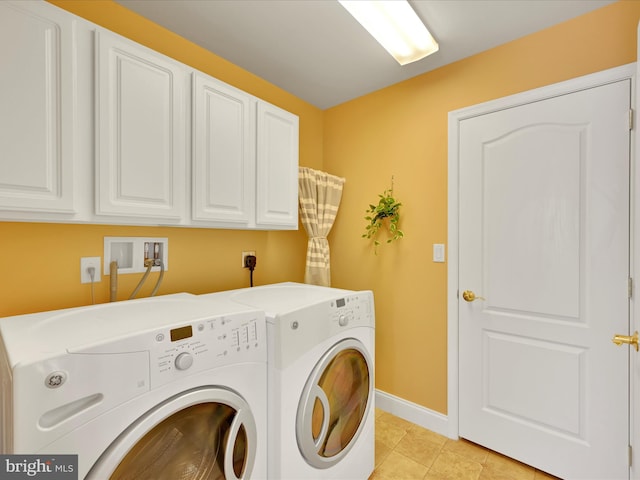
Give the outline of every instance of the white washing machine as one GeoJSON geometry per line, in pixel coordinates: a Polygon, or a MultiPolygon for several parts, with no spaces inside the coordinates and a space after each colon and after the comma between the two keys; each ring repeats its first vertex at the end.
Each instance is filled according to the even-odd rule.
{"type": "Polygon", "coordinates": [[[225,296],[241,304],[264,310],[266,315],[269,357],[269,412],[268,421],[269,451],[268,471],[270,479],[285,480],[320,479],[329,480],[367,480],[374,468],[374,347],[375,321],[373,295],[370,291],[353,291],[291,283],[285,283],[212,294],[225,296]]]}
{"type": "Polygon", "coordinates": [[[0,377],[2,384],[0,454],[78,454],[78,478],[101,480],[110,479],[263,479],[267,477],[266,395],[267,351],[264,312],[222,299],[207,299],[187,294],[171,295],[0,319],[0,377]]]}

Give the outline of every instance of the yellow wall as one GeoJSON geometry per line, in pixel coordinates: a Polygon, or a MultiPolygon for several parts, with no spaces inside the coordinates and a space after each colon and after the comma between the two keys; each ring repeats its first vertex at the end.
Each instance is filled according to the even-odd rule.
{"type": "Polygon", "coordinates": [[[332,237],[332,273],[335,286],[374,290],[376,302],[376,385],[379,389],[443,413],[447,412],[447,314],[447,264],[432,262],[432,244],[447,243],[447,114],[452,110],[635,61],[636,57],[636,29],[640,15],[640,2],[623,1],[570,21],[325,111],[324,166],[326,170],[347,178],[343,199],[332,237]],[[392,175],[395,179],[395,194],[403,204],[401,226],[407,236],[394,244],[380,246],[377,257],[361,235],[365,225],[363,217],[368,204],[377,201],[377,195],[390,185],[392,175]]]}
{"type": "MultiPolygon", "coordinates": [[[[80,256],[103,256],[103,236],[160,236],[169,238],[169,269],[165,277],[159,294],[187,291],[197,293],[249,286],[248,270],[241,268],[241,251],[254,249],[257,253],[257,266],[253,276],[255,284],[303,280],[306,249],[306,235],[303,228],[293,232],[257,232],[202,229],[38,224],[0,222],[0,316],[4,316],[90,304],[91,292],[89,284],[80,284],[80,256]]],[[[300,116],[300,164],[314,168],[322,168],[322,111],[248,72],[162,28],[109,0],[56,0],[51,3],[196,68],[300,116]]],[[[142,274],[120,275],[120,299],[127,298],[142,274]]],[[[109,301],[109,277],[103,277],[103,281],[95,286],[96,302],[109,301]]],[[[139,296],[147,296],[155,282],[155,273],[139,296]]]]}
{"type": "MultiPolygon", "coordinates": [[[[300,115],[300,164],[347,177],[341,208],[330,236],[334,287],[372,289],[376,296],[376,387],[436,411],[446,413],[446,326],[446,263],[432,263],[432,243],[447,243],[447,112],[462,107],[635,61],[636,26],[640,17],[640,2],[625,0],[576,19],[333,108],[323,112],[251,74],[161,28],[108,0],[49,0],[57,5],[300,115]],[[390,183],[395,176],[395,192],[404,205],[402,227],[407,237],[393,245],[382,245],[377,257],[362,236],[365,210],[390,183]]],[[[305,232],[250,232],[194,229],[0,223],[0,316],[90,303],[90,286],[79,284],[79,257],[102,255],[102,237],[133,235],[170,237],[170,268],[160,293],[183,291],[202,292],[245,286],[248,281],[247,272],[239,267],[241,250],[257,249],[256,283],[303,279],[306,240],[305,232]]],[[[121,277],[121,297],[132,290],[140,276],[121,277]]],[[[108,281],[104,281],[95,290],[99,302],[108,298],[108,281]]]]}

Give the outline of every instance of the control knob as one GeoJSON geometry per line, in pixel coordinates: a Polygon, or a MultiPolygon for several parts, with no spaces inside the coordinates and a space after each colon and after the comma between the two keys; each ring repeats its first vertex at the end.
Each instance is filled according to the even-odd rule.
{"type": "Polygon", "coordinates": [[[193,358],[191,354],[186,352],[183,352],[178,355],[175,360],[175,366],[177,370],[186,370],[192,366],[193,362],[193,358]]]}
{"type": "Polygon", "coordinates": [[[345,314],[341,314],[338,319],[338,322],[340,326],[344,326],[343,327],[347,325],[349,321],[349,317],[346,315],[345,314]]]}

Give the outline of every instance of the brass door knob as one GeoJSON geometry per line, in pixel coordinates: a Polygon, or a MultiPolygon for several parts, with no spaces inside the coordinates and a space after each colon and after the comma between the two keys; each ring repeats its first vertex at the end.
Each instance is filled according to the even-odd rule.
{"type": "Polygon", "coordinates": [[[469,290],[465,290],[462,294],[463,299],[467,302],[472,302],[476,300],[485,300],[485,298],[480,296],[476,296],[474,292],[469,290]]]}
{"type": "Polygon", "coordinates": [[[629,336],[617,334],[613,337],[612,342],[620,347],[623,343],[624,344],[634,345],[636,351],[640,350],[639,349],[638,338],[638,332],[636,331],[633,336],[629,336]]]}

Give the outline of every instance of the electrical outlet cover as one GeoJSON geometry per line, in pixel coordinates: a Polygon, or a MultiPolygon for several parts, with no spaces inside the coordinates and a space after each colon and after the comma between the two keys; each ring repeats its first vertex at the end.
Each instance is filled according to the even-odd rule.
{"type": "Polygon", "coordinates": [[[101,281],[101,257],[82,257],[80,262],[81,274],[81,283],[91,283],[92,280],[88,270],[89,267],[93,267],[95,269],[95,273],[93,278],[93,282],[97,283],[101,281]]]}
{"type": "Polygon", "coordinates": [[[247,256],[252,255],[250,256],[254,256],[256,255],[255,251],[243,251],[242,254],[242,268],[245,268],[245,260],[247,256]]]}

